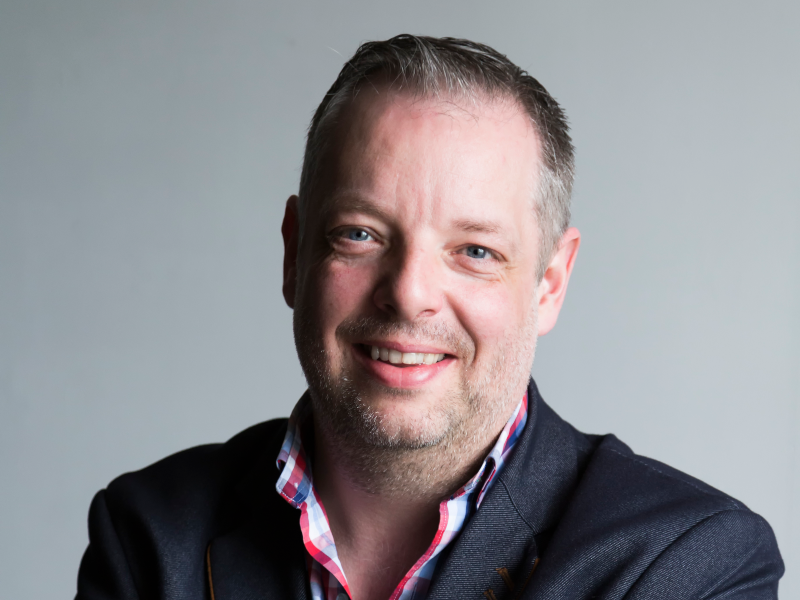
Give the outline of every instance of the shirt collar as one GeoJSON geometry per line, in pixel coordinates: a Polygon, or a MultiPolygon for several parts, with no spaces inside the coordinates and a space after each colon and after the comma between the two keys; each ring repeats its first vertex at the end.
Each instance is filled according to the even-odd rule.
{"type": "MultiPolygon", "coordinates": [[[[286,434],[276,462],[277,468],[281,471],[276,486],[276,491],[295,507],[299,507],[307,498],[312,489],[313,483],[312,471],[302,439],[302,432],[313,433],[313,429],[309,427],[312,410],[309,394],[304,394],[296,405],[289,419],[286,434]]],[[[476,474],[456,492],[452,495],[450,499],[466,494],[478,493],[477,506],[481,502],[520,436],[527,421],[528,411],[528,397],[526,392],[502,430],[497,440],[476,474]]]]}

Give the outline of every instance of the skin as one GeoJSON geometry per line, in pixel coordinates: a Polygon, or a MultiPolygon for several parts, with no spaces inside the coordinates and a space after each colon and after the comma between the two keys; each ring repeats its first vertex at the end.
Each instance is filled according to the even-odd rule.
{"type": "Polygon", "coordinates": [[[464,107],[451,100],[421,99],[366,86],[343,116],[325,160],[315,197],[306,199],[302,237],[296,196],[288,200],[282,230],[285,242],[284,297],[295,312],[295,336],[314,407],[316,448],[312,463],[315,486],[326,510],[351,594],[355,600],[385,600],[430,545],[438,524],[440,501],[463,485],[476,471],[525,391],[537,339],[552,329],[561,309],[581,237],[576,229],[567,230],[541,281],[536,280],[539,238],[533,203],[540,144],[528,118],[512,101],[490,101],[464,107]],[[364,349],[372,344],[404,351],[445,353],[445,361],[429,366],[402,367],[372,360],[364,349]]]}

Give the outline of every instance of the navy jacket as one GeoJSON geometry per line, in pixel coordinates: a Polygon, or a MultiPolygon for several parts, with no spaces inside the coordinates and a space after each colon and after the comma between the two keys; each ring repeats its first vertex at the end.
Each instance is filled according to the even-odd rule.
{"type": "MultiPolygon", "coordinates": [[[[481,505],[440,558],[428,596],[429,600],[584,599],[668,600],[690,599],[776,599],[778,581],[784,569],[773,533],[766,521],[737,501],[703,483],[654,460],[638,456],[613,436],[585,436],[561,419],[544,403],[532,381],[529,388],[529,419],[513,453],[481,505]]],[[[89,517],[90,544],[80,565],[78,600],[249,600],[310,598],[298,512],[275,492],[276,460],[286,429],[286,419],[258,424],[224,443],[185,450],[142,470],[119,477],[93,499],[89,517]]]]}

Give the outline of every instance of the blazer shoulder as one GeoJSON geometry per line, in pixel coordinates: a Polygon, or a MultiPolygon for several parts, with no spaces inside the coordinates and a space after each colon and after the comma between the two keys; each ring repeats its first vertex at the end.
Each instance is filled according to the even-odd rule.
{"type": "Polygon", "coordinates": [[[270,472],[277,472],[275,462],[286,427],[286,418],[253,426],[224,443],[199,446],[176,453],[138,471],[122,474],[96,495],[89,512],[89,544],[79,570],[78,598],[177,598],[167,590],[182,590],[181,598],[205,598],[205,555],[209,541],[247,515],[247,511],[238,500],[238,491],[252,481],[259,483],[265,491],[270,485],[270,472]]]}
{"type": "Polygon", "coordinates": [[[197,512],[207,512],[215,509],[224,496],[261,460],[265,460],[272,451],[276,459],[286,429],[287,419],[276,419],[255,425],[239,433],[226,442],[193,447],[168,456],[140,470],[123,474],[112,481],[104,492],[111,515],[133,511],[147,515],[172,513],[190,518],[198,517],[197,512]]]}
{"type": "Polygon", "coordinates": [[[773,531],[763,518],[747,509],[730,509],[716,513],[691,528],[663,550],[639,577],[627,596],[632,600],[648,599],[662,597],[664,590],[681,591],[681,598],[723,598],[734,600],[773,600],[777,598],[778,582],[785,570],[773,531]]]}
{"type": "Polygon", "coordinates": [[[646,497],[657,497],[662,499],[663,503],[668,504],[681,499],[685,502],[702,506],[711,511],[728,510],[748,510],[744,504],[723,492],[700,480],[657,460],[636,454],[625,444],[613,435],[609,434],[601,438],[589,463],[591,474],[601,475],[614,480],[620,493],[642,495],[646,497]]]}
{"type": "Polygon", "coordinates": [[[574,493],[570,499],[561,525],[573,544],[612,532],[612,537],[622,539],[638,548],[650,548],[650,552],[658,552],[700,524],[725,514],[724,522],[763,523],[761,519],[741,502],[706,483],[658,461],[638,455],[612,435],[606,435],[602,439],[588,459],[574,493]]]}
{"type": "Polygon", "coordinates": [[[783,569],[774,534],[765,521],[736,499],[695,478],[655,460],[638,455],[612,435],[586,439],[591,450],[579,475],[578,482],[565,507],[561,518],[551,534],[537,575],[540,581],[537,589],[544,598],[547,590],[568,589],[578,598],[589,587],[597,597],[663,598],[700,598],[724,590],[758,590],[760,595],[731,597],[775,598],[770,595],[783,569]],[[627,595],[634,585],[636,594],[627,595]],[[673,595],[662,595],[668,589],[673,595]]]}

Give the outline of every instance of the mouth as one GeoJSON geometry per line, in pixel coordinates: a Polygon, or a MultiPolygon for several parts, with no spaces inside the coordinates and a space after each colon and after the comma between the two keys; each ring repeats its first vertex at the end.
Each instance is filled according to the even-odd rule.
{"type": "Polygon", "coordinates": [[[446,370],[449,365],[455,362],[456,357],[447,353],[437,352],[435,348],[413,347],[402,347],[396,344],[386,345],[363,343],[357,343],[352,345],[357,361],[376,379],[385,386],[393,388],[418,388],[430,382],[446,370]]]}
{"type": "Polygon", "coordinates": [[[376,345],[356,344],[357,348],[363,353],[371,358],[371,360],[385,362],[401,368],[410,366],[427,365],[431,365],[443,361],[448,354],[442,353],[408,352],[402,352],[396,349],[384,347],[376,345]]]}

